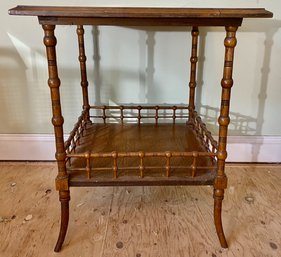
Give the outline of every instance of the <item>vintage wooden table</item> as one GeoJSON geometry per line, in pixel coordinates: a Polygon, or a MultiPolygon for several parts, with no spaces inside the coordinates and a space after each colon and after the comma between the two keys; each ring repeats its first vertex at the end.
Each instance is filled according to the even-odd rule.
{"type": "Polygon", "coordinates": [[[135,186],[154,185],[213,185],[214,191],[214,218],[216,230],[222,248],[228,247],[223,230],[221,216],[222,201],[227,184],[227,178],[225,174],[225,161],[227,157],[227,130],[230,122],[229,111],[231,89],[233,85],[232,77],[234,50],[236,43],[236,30],[242,23],[243,18],[271,18],[274,14],[264,9],[227,9],[173,8],[128,8],[106,7],[59,7],[37,6],[18,6],[8,11],[12,15],[20,15],[37,16],[44,31],[44,43],[46,47],[49,75],[48,84],[50,88],[53,114],[52,122],[54,127],[56,142],[56,157],[58,168],[58,174],[56,180],[56,186],[61,204],[61,227],[55,251],[60,251],[65,238],[69,219],[69,213],[70,187],[97,186],[123,186],[131,185],[135,186]],[[192,26],[192,43],[188,106],[147,105],[91,106],[88,97],[88,87],[83,25],[151,26],[192,26]],[[200,26],[225,26],[226,36],[224,40],[225,52],[223,72],[221,83],[222,90],[220,114],[218,118],[219,130],[219,138],[217,143],[195,110],[195,96],[198,38],[200,26]],[[55,31],[56,25],[73,25],[77,26],[79,56],[83,102],[82,113],[70,134],[68,140],[64,141],[63,118],[61,109],[60,92],[60,81],[58,73],[56,57],[56,43],[55,31]]]}

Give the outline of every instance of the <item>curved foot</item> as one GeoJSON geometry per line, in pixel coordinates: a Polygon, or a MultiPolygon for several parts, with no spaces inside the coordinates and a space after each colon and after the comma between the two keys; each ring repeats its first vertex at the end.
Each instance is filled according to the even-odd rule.
{"type": "Polygon", "coordinates": [[[224,197],[224,190],[222,189],[214,189],[214,221],[216,229],[217,234],[222,248],[228,248],[228,245],[223,231],[221,215],[222,203],[222,201],[224,197]]]}
{"type": "Polygon", "coordinates": [[[69,216],[69,205],[70,195],[69,191],[60,191],[59,194],[60,194],[61,208],[61,223],[59,235],[54,251],[57,252],[58,252],[61,250],[63,242],[64,242],[68,226],[69,216]]]}

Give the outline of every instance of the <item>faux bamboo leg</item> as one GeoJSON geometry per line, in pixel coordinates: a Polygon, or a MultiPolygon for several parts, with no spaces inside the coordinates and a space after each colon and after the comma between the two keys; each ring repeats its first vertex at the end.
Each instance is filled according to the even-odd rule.
{"type": "Polygon", "coordinates": [[[49,75],[48,84],[50,88],[51,97],[52,105],[52,112],[53,114],[52,121],[54,128],[56,144],[56,157],[58,168],[58,174],[56,180],[56,188],[59,192],[59,198],[61,202],[61,226],[58,240],[55,249],[56,252],[60,250],[64,240],[66,233],[68,224],[69,210],[69,203],[70,197],[68,181],[68,175],[66,169],[66,155],[64,146],[63,127],[64,120],[61,112],[60,95],[59,89],[60,85],[60,81],[58,75],[56,59],[56,39],[54,34],[55,26],[53,25],[43,25],[44,35],[44,43],[46,47],[47,56],[48,64],[48,71],[49,75]]]}
{"type": "Polygon", "coordinates": [[[56,245],[54,249],[55,252],[59,252],[61,250],[66,234],[68,226],[69,216],[69,208],[70,192],[68,191],[60,191],[59,193],[61,205],[61,223],[59,235],[56,245]]]}
{"type": "Polygon", "coordinates": [[[224,233],[222,223],[221,213],[222,209],[222,201],[224,197],[224,189],[214,189],[214,221],[216,229],[217,234],[222,248],[228,248],[228,246],[224,233]]]}
{"type": "Polygon", "coordinates": [[[219,124],[219,132],[218,155],[218,166],[217,175],[214,184],[214,217],[216,230],[220,241],[221,246],[224,248],[228,247],[223,230],[221,217],[221,213],[222,201],[224,197],[224,190],[227,186],[227,178],[225,174],[225,161],[227,157],[226,147],[227,141],[227,131],[230,120],[229,113],[230,98],[231,92],[231,88],[233,84],[232,73],[233,67],[234,49],[236,45],[236,36],[237,27],[228,26],[226,29],[226,37],[224,41],[225,51],[225,57],[223,74],[223,78],[221,81],[222,90],[221,103],[220,115],[218,120],[219,124]]]}
{"type": "Polygon", "coordinates": [[[84,111],[86,108],[87,112],[86,115],[86,119],[89,123],[90,121],[90,117],[89,112],[90,106],[89,104],[88,89],[87,73],[86,68],[86,59],[84,41],[84,30],[83,25],[78,25],[76,31],[78,36],[79,56],[78,61],[79,59],[80,65],[81,79],[81,83],[83,99],[83,107],[84,111]]]}
{"type": "Polygon", "coordinates": [[[196,72],[198,59],[197,55],[198,41],[198,36],[199,34],[198,27],[193,27],[191,32],[192,38],[192,46],[190,62],[191,63],[190,76],[189,89],[190,87],[189,96],[189,107],[188,105],[189,112],[189,116],[188,123],[192,123],[194,118],[195,104],[195,98],[196,78],[196,72]]]}

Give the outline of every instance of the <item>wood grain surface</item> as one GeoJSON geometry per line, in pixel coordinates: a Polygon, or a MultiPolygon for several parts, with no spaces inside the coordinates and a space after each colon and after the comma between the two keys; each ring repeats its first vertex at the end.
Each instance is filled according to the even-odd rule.
{"type": "Polygon", "coordinates": [[[68,169],[70,175],[69,177],[71,186],[121,185],[155,185],[168,184],[172,185],[193,184],[213,184],[216,166],[213,162],[211,156],[198,156],[196,174],[192,178],[192,173],[193,151],[197,151],[202,154],[206,153],[205,147],[191,127],[183,123],[173,124],[142,124],[139,126],[135,124],[100,124],[96,123],[88,127],[75,150],[75,154],[81,154],[83,156],[90,151],[91,154],[98,153],[108,154],[109,158],[92,158],[90,162],[92,170],[90,179],[86,175],[86,158],[72,158],[71,165],[68,169]],[[190,157],[171,157],[171,170],[169,178],[165,176],[165,171],[166,159],[165,154],[168,150],[173,155],[182,152],[190,152],[190,157]],[[111,154],[115,150],[119,157],[123,153],[136,153],[137,156],[122,158],[118,158],[118,177],[114,178],[112,169],[113,163],[111,154]],[[144,162],[144,176],[140,179],[139,165],[140,161],[138,155],[139,151],[145,153],[144,162]],[[147,157],[149,153],[164,153],[163,157],[147,157]]]}
{"type": "Polygon", "coordinates": [[[237,256],[255,257],[272,256],[281,256],[281,208],[280,204],[281,190],[281,166],[227,166],[226,171],[229,181],[229,186],[225,195],[223,214],[223,220],[225,233],[229,243],[229,250],[221,249],[214,228],[212,211],[213,207],[212,188],[207,186],[197,187],[179,186],[163,187],[123,187],[71,188],[70,215],[69,229],[64,246],[59,254],[55,254],[53,250],[59,227],[59,204],[53,182],[56,175],[56,165],[52,163],[0,163],[1,178],[0,183],[0,257],[64,256],[131,257],[153,257],[224,256],[232,257],[237,256]],[[31,213],[32,219],[28,221],[23,221],[31,213]]]}
{"type": "Polygon", "coordinates": [[[38,16],[40,24],[75,25],[100,25],[135,26],[240,26],[243,18],[270,18],[274,15],[263,8],[242,8],[238,9],[234,8],[173,8],[123,7],[85,7],[55,6],[18,6],[9,10],[9,15],[17,15],[38,16]]]}
{"type": "Polygon", "coordinates": [[[178,17],[187,18],[208,18],[212,17],[217,18],[234,18],[257,17],[265,18],[268,17],[272,17],[272,13],[262,8],[166,8],[132,7],[84,7],[72,6],[74,7],[66,6],[28,6],[20,5],[9,10],[9,14],[14,15],[24,15],[43,16],[74,17],[108,17],[112,18],[116,17],[121,18],[180,18],[178,17]]]}

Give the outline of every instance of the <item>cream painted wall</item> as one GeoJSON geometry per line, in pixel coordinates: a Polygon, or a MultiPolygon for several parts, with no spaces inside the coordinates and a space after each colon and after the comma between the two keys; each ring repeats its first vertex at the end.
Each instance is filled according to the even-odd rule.
{"type": "MultiPolygon", "coordinates": [[[[86,41],[91,102],[162,103],[185,103],[188,97],[187,87],[189,76],[190,28],[180,28],[175,31],[161,28],[86,27],[86,41]],[[95,90],[94,83],[100,85],[95,90]]],[[[224,0],[178,1],[164,0],[150,1],[106,0],[108,1],[83,1],[83,6],[132,6],[197,7],[264,7],[274,13],[274,19],[247,19],[237,34],[238,42],[236,50],[234,80],[231,108],[232,122],[229,134],[236,135],[281,135],[281,30],[281,1],[277,0],[243,0],[228,1],[224,0]]],[[[26,1],[2,0],[0,4],[0,103],[0,133],[52,133],[49,92],[47,85],[47,71],[45,57],[45,50],[42,43],[43,32],[35,17],[23,17],[9,16],[6,11],[17,4],[56,5],[82,5],[80,1],[26,1]]],[[[198,84],[197,105],[201,113],[210,117],[207,121],[216,132],[215,126],[219,104],[224,48],[223,47],[224,31],[220,28],[201,28],[199,67],[205,70],[198,73],[198,84]]],[[[67,26],[57,27],[59,71],[62,83],[63,114],[65,118],[65,132],[68,132],[80,111],[81,92],[79,84],[80,80],[78,67],[75,28],[67,26]]]]}

